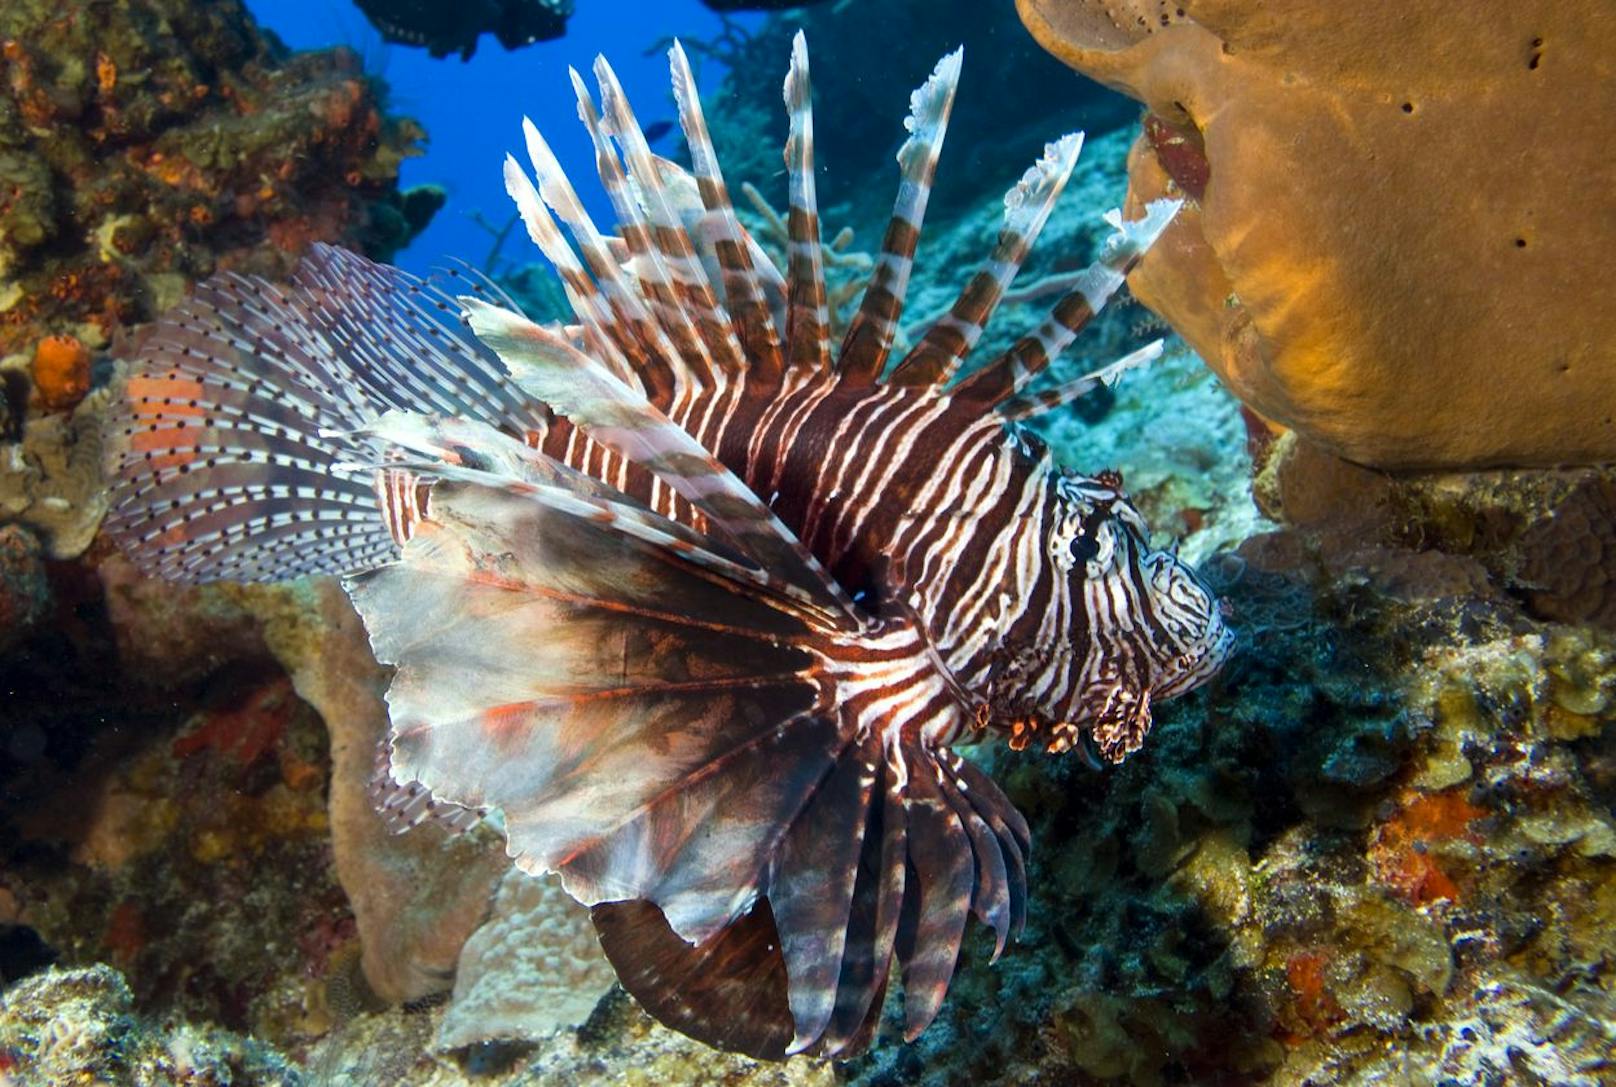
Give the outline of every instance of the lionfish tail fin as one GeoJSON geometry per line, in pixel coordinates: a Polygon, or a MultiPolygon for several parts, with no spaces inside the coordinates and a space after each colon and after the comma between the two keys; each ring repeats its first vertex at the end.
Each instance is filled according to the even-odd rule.
{"type": "Polygon", "coordinates": [[[420,489],[408,474],[382,466],[362,479],[332,474],[334,464],[374,456],[349,435],[389,406],[482,418],[518,433],[543,430],[544,419],[506,377],[497,359],[455,319],[456,307],[432,285],[338,249],[317,244],[283,289],[256,278],[223,272],[200,285],[189,299],[168,312],[146,336],[106,425],[112,511],[106,528],[144,572],[180,581],[276,581],[313,573],[344,573],[390,559],[418,515],[420,489]]]}

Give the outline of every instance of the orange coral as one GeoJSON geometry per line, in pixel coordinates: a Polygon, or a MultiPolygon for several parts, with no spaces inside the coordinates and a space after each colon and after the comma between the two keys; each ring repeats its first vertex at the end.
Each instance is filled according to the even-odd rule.
{"type": "Polygon", "coordinates": [[[1192,201],[1129,279],[1135,296],[1170,321],[1247,404],[1338,456],[1379,468],[1438,468],[1604,462],[1616,457],[1616,308],[1597,301],[1616,273],[1616,166],[1608,152],[1609,42],[1616,38],[1616,5],[1582,2],[1331,4],[1307,0],[1018,0],[1020,15],[1038,41],[1074,68],[1144,102],[1154,118],[1130,160],[1130,206],[1170,192],[1192,201]]]}
{"type": "Polygon", "coordinates": [[[1487,812],[1473,805],[1459,789],[1438,793],[1407,796],[1396,814],[1378,828],[1368,854],[1380,881],[1411,904],[1421,906],[1444,900],[1455,901],[1460,897],[1460,888],[1431,852],[1432,847],[1455,841],[1479,843],[1481,838],[1469,828],[1487,812]]]}
{"type": "Polygon", "coordinates": [[[102,95],[110,94],[116,87],[118,79],[118,71],[115,63],[106,53],[102,52],[97,54],[95,69],[98,89],[102,95]]]}
{"type": "Polygon", "coordinates": [[[174,755],[182,758],[206,749],[234,757],[241,766],[248,766],[276,746],[284,732],[289,718],[298,705],[289,681],[280,676],[248,695],[236,707],[210,714],[199,727],[174,741],[172,747],[174,755]]]}
{"type": "Polygon", "coordinates": [[[90,387],[90,352],[75,336],[48,336],[37,343],[32,362],[32,376],[34,385],[44,406],[51,410],[70,410],[84,398],[90,387]]]}
{"type": "Polygon", "coordinates": [[[1297,1022],[1294,1030],[1287,1032],[1286,1041],[1295,1044],[1323,1032],[1343,1018],[1341,1009],[1328,987],[1329,954],[1320,948],[1293,953],[1285,962],[1286,981],[1296,997],[1293,1008],[1297,1022]]]}

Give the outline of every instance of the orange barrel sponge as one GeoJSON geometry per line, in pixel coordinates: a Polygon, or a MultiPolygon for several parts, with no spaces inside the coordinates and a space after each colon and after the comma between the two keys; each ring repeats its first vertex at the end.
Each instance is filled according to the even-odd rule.
{"type": "Polygon", "coordinates": [[[37,343],[32,362],[32,379],[40,400],[47,409],[56,411],[73,409],[84,397],[90,389],[90,352],[81,341],[72,336],[48,336],[37,343]]]}
{"type": "Polygon", "coordinates": [[[1170,322],[1251,408],[1337,455],[1380,468],[1461,468],[1603,462],[1616,459],[1616,168],[1609,135],[1616,110],[1616,5],[1607,0],[1515,0],[1509,3],[1344,3],[1315,0],[1017,0],[1023,22],[1046,48],[1075,68],[1146,103],[1152,117],[1130,160],[1130,204],[1173,192],[1191,201],[1129,280],[1136,295],[1170,322]]]}

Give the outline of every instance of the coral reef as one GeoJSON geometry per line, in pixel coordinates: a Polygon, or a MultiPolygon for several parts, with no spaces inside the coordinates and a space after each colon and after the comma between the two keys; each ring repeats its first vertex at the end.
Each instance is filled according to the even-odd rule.
{"type": "Polygon", "coordinates": [[[385,257],[408,236],[376,237],[371,207],[395,198],[398,167],[421,135],[414,123],[383,117],[377,88],[348,52],[287,54],[260,33],[240,1],[128,0],[86,6],[19,0],[0,7],[0,356],[32,353],[45,337],[71,335],[92,351],[102,349],[118,327],[149,319],[178,298],[188,283],[226,267],[273,276],[284,274],[313,239],[367,241],[370,253],[385,257]]]}
{"type": "Polygon", "coordinates": [[[69,410],[78,404],[90,390],[90,351],[74,336],[51,336],[41,340],[35,347],[31,371],[34,387],[47,410],[69,410]]]}
{"type": "Polygon", "coordinates": [[[378,745],[385,731],[384,676],[344,595],[334,583],[294,584],[283,587],[216,585],[191,589],[139,578],[123,559],[110,558],[100,566],[110,620],[125,668],[159,670],[172,681],[204,676],[233,661],[256,661],[283,669],[300,698],[315,710],[329,738],[327,805],[332,874],[346,893],[359,940],[364,994],[388,1002],[406,1001],[448,991],[463,942],[484,920],[494,887],[506,864],[501,847],[483,834],[450,839],[430,825],[399,836],[390,833],[374,810],[369,795],[378,745]]]}
{"type": "Polygon", "coordinates": [[[1434,0],[1344,10],[1304,0],[1282,2],[1017,0],[1022,17],[1037,39],[1073,67],[1144,102],[1153,116],[1134,154],[1130,200],[1139,203],[1173,191],[1194,200],[1130,279],[1137,296],[1171,322],[1242,399],[1263,415],[1346,459],[1385,468],[1590,463],[1616,457],[1616,312],[1590,299],[1616,273],[1609,224],[1616,210],[1616,175],[1600,134],[1600,113],[1584,107],[1608,86],[1607,44],[1616,34],[1616,12],[1599,3],[1531,3],[1460,9],[1434,0]]]}
{"type": "Polygon", "coordinates": [[[0,526],[0,653],[4,653],[28,634],[32,626],[45,616],[50,601],[50,595],[37,542],[27,530],[18,525],[0,526]]]}
{"type": "Polygon", "coordinates": [[[228,1083],[236,1087],[301,1087],[305,1080],[282,1056],[259,1043],[213,1028],[187,1024],[155,1026],[134,1015],[132,994],[121,976],[107,966],[71,970],[50,970],[19,983],[0,997],[0,1079],[7,1083],[73,1084],[115,1083],[141,1087],[203,1087],[228,1083]]]}
{"type": "Polygon", "coordinates": [[[1464,556],[1472,565],[1471,591],[1512,593],[1537,618],[1616,630],[1616,474],[1608,469],[1509,470],[1391,475],[1375,472],[1338,460],[1288,434],[1269,444],[1261,458],[1254,496],[1271,516],[1299,526],[1328,529],[1335,549],[1351,552],[1361,564],[1386,547],[1419,549],[1426,555],[1464,556]]]}
{"type": "Polygon", "coordinates": [[[507,50],[562,36],[574,6],[572,0],[473,0],[452,4],[421,0],[354,0],[358,7],[382,34],[385,41],[427,47],[431,56],[441,58],[458,51],[463,61],[474,55],[480,36],[490,32],[507,50]]]}
{"type": "Polygon", "coordinates": [[[101,469],[101,420],[109,397],[106,387],[91,392],[70,413],[56,412],[23,417],[17,441],[0,441],[0,523],[17,522],[41,536],[52,559],[69,559],[81,555],[91,544],[107,509],[101,469]]]}
{"type": "Polygon", "coordinates": [[[617,979],[601,950],[587,911],[568,896],[555,876],[536,878],[512,868],[502,879],[489,918],[466,942],[457,964],[453,996],[437,1028],[435,1044],[445,1050],[497,1041],[542,1039],[562,1029],[582,1026],[617,979]]]}

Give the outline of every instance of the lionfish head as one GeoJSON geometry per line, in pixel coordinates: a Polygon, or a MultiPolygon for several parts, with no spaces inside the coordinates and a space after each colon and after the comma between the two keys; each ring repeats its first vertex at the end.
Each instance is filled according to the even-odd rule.
{"type": "Polygon", "coordinates": [[[1085,734],[1106,760],[1117,762],[1139,748],[1150,728],[1152,702],[1181,695],[1205,683],[1222,667],[1234,645],[1219,602],[1194,569],[1172,551],[1151,548],[1147,524],[1121,490],[1121,477],[1106,472],[1097,478],[1067,475],[1058,482],[1049,554],[1067,578],[1067,597],[1075,611],[1072,635],[1089,643],[1056,655],[1074,681],[1052,685],[1053,697],[1045,699],[1043,710],[1057,721],[1051,750],[1064,750],[1085,734]]]}

